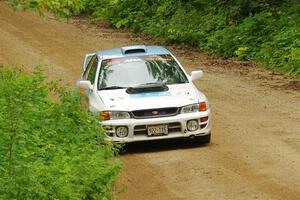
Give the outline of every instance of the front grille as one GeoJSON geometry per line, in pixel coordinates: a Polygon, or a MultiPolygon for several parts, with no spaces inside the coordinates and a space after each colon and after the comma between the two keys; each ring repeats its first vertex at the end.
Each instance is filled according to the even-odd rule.
{"type": "Polygon", "coordinates": [[[164,117],[173,116],[177,114],[179,109],[180,108],[174,107],[170,107],[168,108],[150,109],[144,110],[140,110],[132,111],[133,117],[138,119],[147,118],[164,117]]]}
{"type": "MultiPolygon", "coordinates": [[[[134,127],[134,135],[146,135],[148,134],[147,125],[138,125],[134,127]]],[[[181,124],[178,122],[175,122],[167,124],[168,126],[168,132],[169,134],[173,132],[181,132],[181,124]]]]}

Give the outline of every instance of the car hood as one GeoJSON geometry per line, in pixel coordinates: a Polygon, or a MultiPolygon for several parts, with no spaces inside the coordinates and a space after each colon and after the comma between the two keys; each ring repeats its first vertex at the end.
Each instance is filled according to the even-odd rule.
{"type": "Polygon", "coordinates": [[[188,83],[186,84],[168,85],[169,89],[168,91],[156,92],[149,92],[133,94],[128,94],[125,89],[107,90],[103,90],[97,91],[106,108],[108,110],[130,111],[135,110],[148,109],[168,107],[179,107],[199,102],[199,97],[205,99],[204,95],[197,90],[192,84],[188,83]]]}

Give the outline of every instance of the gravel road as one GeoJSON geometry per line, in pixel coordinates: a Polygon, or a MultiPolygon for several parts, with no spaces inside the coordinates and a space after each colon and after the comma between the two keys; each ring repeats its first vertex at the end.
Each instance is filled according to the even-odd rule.
{"type": "MultiPolygon", "coordinates": [[[[126,186],[126,192],[118,195],[121,200],[144,199],[207,199],[211,200],[228,199],[233,200],[264,199],[293,200],[300,199],[300,97],[299,82],[282,76],[274,72],[257,67],[250,63],[212,58],[206,56],[198,50],[184,45],[171,45],[166,47],[172,50],[189,72],[199,67],[204,70],[205,76],[195,84],[210,98],[213,109],[213,122],[212,143],[207,146],[193,146],[190,141],[145,143],[129,146],[128,151],[120,157],[124,164],[118,187],[126,186]]],[[[9,66],[15,66],[31,72],[30,66],[46,64],[46,72],[50,79],[62,79],[73,87],[80,74],[82,57],[87,52],[138,43],[153,44],[159,43],[145,37],[137,37],[126,31],[111,29],[105,22],[90,23],[83,19],[58,20],[51,16],[42,18],[35,13],[15,11],[0,2],[0,63],[9,66]]]]}

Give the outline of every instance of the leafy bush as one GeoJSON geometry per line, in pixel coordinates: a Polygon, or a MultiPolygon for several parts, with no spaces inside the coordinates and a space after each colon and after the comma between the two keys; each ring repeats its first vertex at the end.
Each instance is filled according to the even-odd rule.
{"type": "Polygon", "coordinates": [[[88,14],[110,20],[117,28],[124,27],[128,27],[133,29],[133,31],[142,31],[151,35],[165,38],[171,41],[185,42],[201,48],[211,53],[226,57],[236,57],[240,60],[249,60],[249,59],[261,61],[277,69],[295,76],[300,74],[299,52],[300,4],[298,0],[260,0],[248,1],[240,0],[236,1],[222,0],[178,0],[156,1],[128,0],[116,0],[112,3],[106,0],[90,0],[88,5],[95,3],[99,6],[94,7],[86,6],[83,12],[88,10],[88,14]]]}
{"type": "Polygon", "coordinates": [[[79,14],[82,10],[84,7],[84,2],[81,0],[6,0],[7,2],[13,6],[15,6],[22,10],[28,9],[33,11],[37,10],[40,14],[40,15],[44,15],[44,10],[48,10],[59,16],[64,16],[66,17],[71,15],[72,14],[79,14]]]}
{"type": "Polygon", "coordinates": [[[241,60],[257,60],[291,75],[296,76],[300,74],[299,48],[300,4],[299,0],[238,0],[234,1],[230,0],[167,0],[165,1],[123,0],[25,0],[21,1],[17,0],[8,0],[23,7],[37,8],[39,10],[46,8],[59,15],[63,15],[67,16],[71,14],[84,13],[94,18],[101,18],[108,19],[116,28],[128,27],[137,32],[144,32],[151,35],[164,38],[170,41],[176,41],[188,43],[201,48],[210,53],[226,57],[236,57],[241,60]]]}
{"type": "Polygon", "coordinates": [[[14,70],[7,70],[0,66],[0,199],[114,199],[112,191],[120,170],[120,162],[114,158],[115,148],[104,142],[104,132],[100,127],[96,117],[82,111],[77,94],[54,84],[48,88],[41,72],[37,70],[31,77],[14,70]],[[55,96],[57,100],[49,100],[49,95],[55,96]]]}

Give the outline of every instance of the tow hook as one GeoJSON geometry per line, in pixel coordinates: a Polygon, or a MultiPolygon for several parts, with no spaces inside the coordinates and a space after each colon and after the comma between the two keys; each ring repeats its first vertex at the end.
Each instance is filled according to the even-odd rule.
{"type": "Polygon", "coordinates": [[[195,135],[191,135],[190,138],[190,139],[194,140],[195,139],[195,135]]]}

